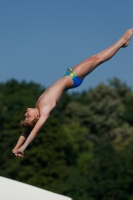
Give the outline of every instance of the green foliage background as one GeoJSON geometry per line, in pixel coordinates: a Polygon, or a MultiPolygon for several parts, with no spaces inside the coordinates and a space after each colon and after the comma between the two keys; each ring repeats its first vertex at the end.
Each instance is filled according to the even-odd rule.
{"type": "Polygon", "coordinates": [[[79,93],[65,94],[45,125],[31,145],[27,148],[23,159],[19,159],[12,154],[12,150],[16,143],[23,129],[19,125],[20,121],[24,118],[24,114],[27,107],[34,107],[37,99],[45,89],[38,84],[32,82],[28,83],[24,81],[20,82],[13,80],[0,84],[0,172],[0,176],[6,177],[23,182],[52,191],[69,196],[75,200],[133,200],[133,92],[127,85],[116,78],[109,80],[108,86],[101,82],[97,87],[79,93]]]}

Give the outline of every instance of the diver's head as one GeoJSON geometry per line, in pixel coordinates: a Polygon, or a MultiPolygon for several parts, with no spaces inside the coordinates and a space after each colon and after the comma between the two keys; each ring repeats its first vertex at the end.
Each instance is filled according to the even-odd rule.
{"type": "Polygon", "coordinates": [[[37,122],[39,118],[39,113],[37,108],[27,108],[25,115],[25,120],[20,122],[20,125],[24,128],[30,130],[32,130],[37,122]]]}

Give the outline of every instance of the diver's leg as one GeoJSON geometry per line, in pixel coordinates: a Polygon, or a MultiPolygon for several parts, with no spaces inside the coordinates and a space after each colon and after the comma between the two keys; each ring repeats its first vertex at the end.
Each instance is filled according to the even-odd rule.
{"type": "Polygon", "coordinates": [[[96,68],[97,66],[106,61],[112,58],[121,47],[125,47],[128,46],[130,39],[133,33],[133,29],[130,29],[125,32],[125,33],[115,44],[101,52],[85,60],[76,66],[74,68],[75,73],[80,77],[83,78],[96,68]]]}

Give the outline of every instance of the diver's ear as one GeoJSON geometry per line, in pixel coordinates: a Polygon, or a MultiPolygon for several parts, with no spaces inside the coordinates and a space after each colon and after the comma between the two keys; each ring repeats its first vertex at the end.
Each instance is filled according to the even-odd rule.
{"type": "Polygon", "coordinates": [[[39,119],[39,115],[38,114],[36,118],[39,119]]]}

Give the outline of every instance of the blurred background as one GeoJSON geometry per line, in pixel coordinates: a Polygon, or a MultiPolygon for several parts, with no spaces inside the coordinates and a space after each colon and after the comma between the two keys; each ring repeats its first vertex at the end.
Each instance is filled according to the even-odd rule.
{"type": "Polygon", "coordinates": [[[5,1],[0,1],[0,34],[1,38],[0,47],[0,52],[1,56],[0,63],[1,68],[0,79],[0,176],[6,177],[71,197],[74,200],[112,200],[116,199],[125,200],[132,200],[133,198],[133,127],[133,80],[132,53],[133,43],[132,39],[128,48],[123,48],[109,61],[100,66],[87,77],[79,88],[66,93],[37,137],[27,149],[23,159],[16,158],[11,152],[17,141],[23,129],[18,125],[24,117],[26,107],[34,107],[37,99],[46,88],[63,75],[68,67],[72,67],[88,57],[101,51],[116,42],[126,30],[133,27],[132,19],[133,15],[131,11],[133,4],[132,0],[120,1],[95,1],[88,0],[78,1],[45,0],[11,1],[7,0],[5,1]]]}

